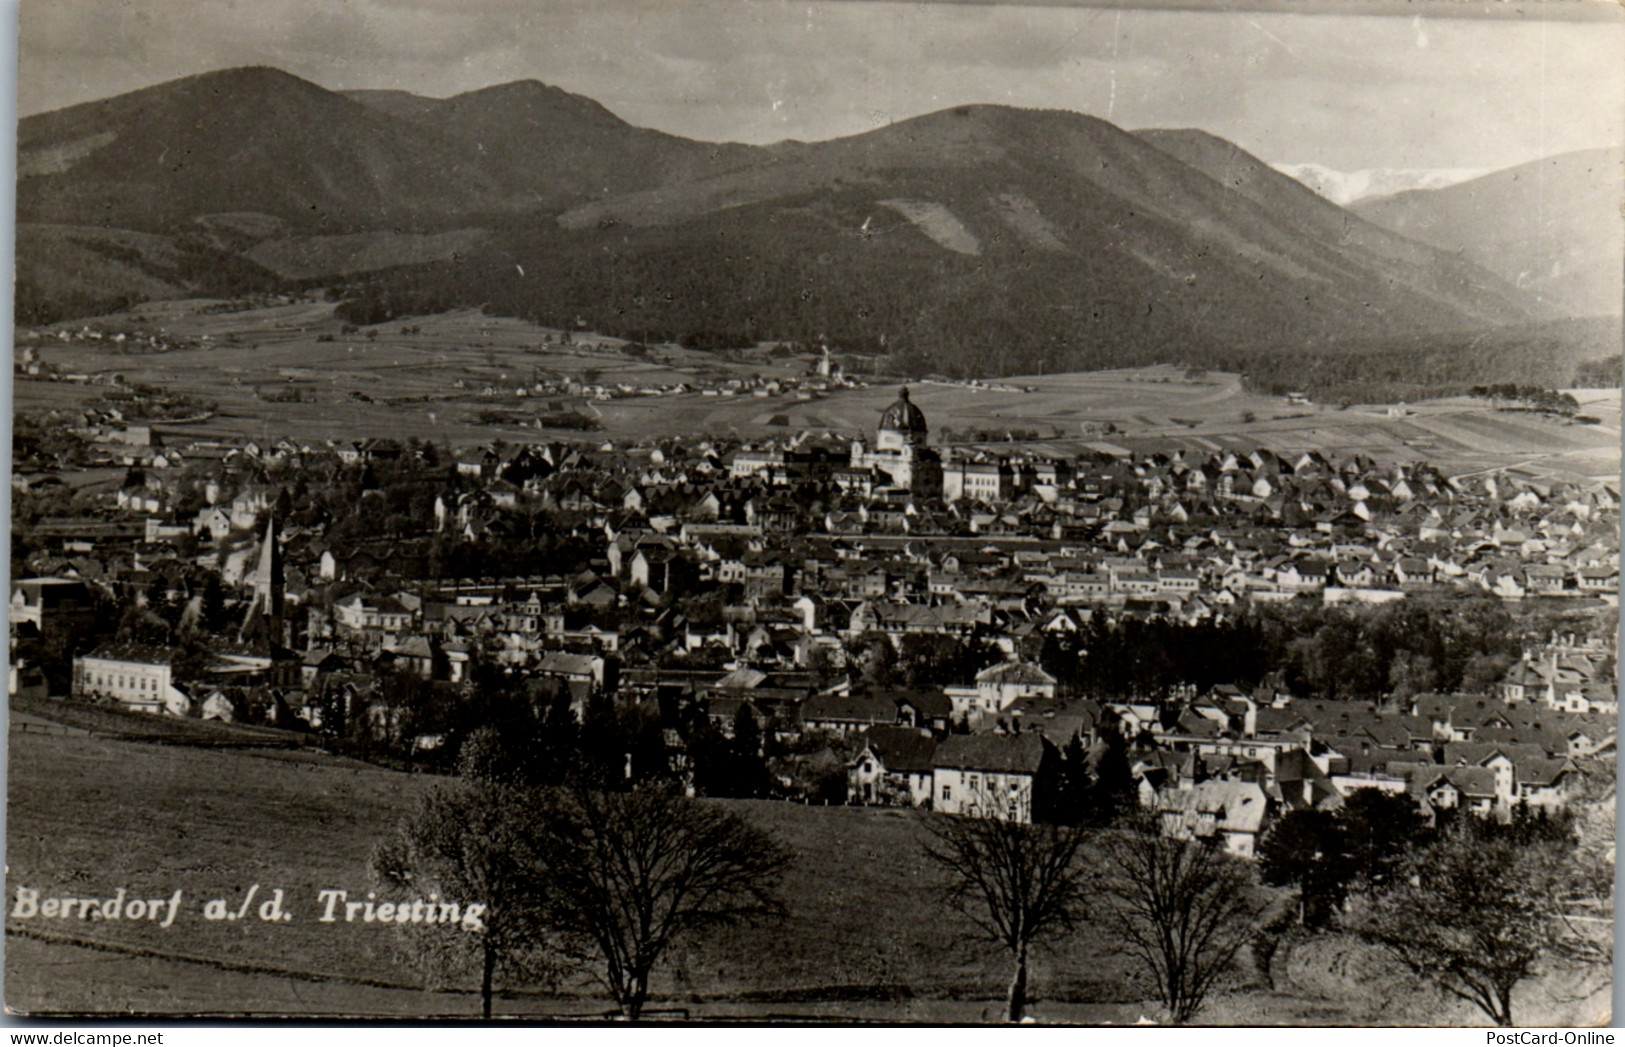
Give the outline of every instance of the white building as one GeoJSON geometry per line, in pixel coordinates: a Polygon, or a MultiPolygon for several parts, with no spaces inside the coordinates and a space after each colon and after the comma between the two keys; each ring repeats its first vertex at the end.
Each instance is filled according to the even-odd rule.
{"type": "Polygon", "coordinates": [[[1241,857],[1254,857],[1257,843],[1268,811],[1268,797],[1257,783],[1211,779],[1187,789],[1165,789],[1158,796],[1158,807],[1163,835],[1175,839],[1193,839],[1222,843],[1227,851],[1241,857]]]}
{"type": "Polygon", "coordinates": [[[932,807],[940,813],[1031,823],[1035,783],[1045,769],[1046,743],[1038,731],[1018,734],[950,735],[937,746],[933,759],[932,807]]]}
{"type": "Polygon", "coordinates": [[[170,651],[131,644],[100,648],[90,654],[74,658],[71,696],[88,700],[112,700],[132,710],[183,716],[189,714],[191,701],[188,695],[172,684],[170,651]]]}
{"type": "Polygon", "coordinates": [[[1004,710],[1018,700],[1031,697],[1054,698],[1057,680],[1036,664],[1024,662],[1006,662],[987,668],[977,674],[976,683],[978,695],[976,712],[983,716],[992,715],[1004,710]]]}
{"type": "Polygon", "coordinates": [[[849,467],[854,470],[874,469],[890,477],[894,486],[922,493],[940,494],[942,484],[941,460],[936,452],[926,447],[928,428],[924,415],[910,400],[908,390],[904,387],[895,402],[882,413],[873,450],[860,439],[853,441],[849,467]]]}

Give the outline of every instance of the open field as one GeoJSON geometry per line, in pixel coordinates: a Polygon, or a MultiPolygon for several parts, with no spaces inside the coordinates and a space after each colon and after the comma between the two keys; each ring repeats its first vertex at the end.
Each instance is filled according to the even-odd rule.
{"type": "MultiPolygon", "coordinates": [[[[6,1006],[27,1013],[371,1015],[476,1015],[478,998],[469,991],[426,991],[421,977],[401,959],[388,927],[316,923],[318,890],[367,891],[370,850],[437,779],[398,773],[316,752],[190,748],[71,734],[14,730],[9,743],[6,1006]],[[178,917],[169,929],[147,921],[18,920],[9,914],[18,887],[39,888],[41,896],[108,897],[121,886],[133,897],[183,897],[178,917]],[[290,922],[208,921],[200,916],[206,900],[223,897],[234,910],[252,885],[284,889],[290,922]]],[[[960,938],[961,925],[936,903],[936,876],[919,855],[919,821],[907,812],[719,800],[777,835],[799,853],[782,889],[790,911],[786,922],[734,931],[703,947],[678,949],[657,979],[650,1018],[692,1016],[898,1022],[996,1021],[1009,969],[1000,950],[960,938]]],[[[1241,978],[1211,1000],[1204,1021],[1285,1024],[1478,1023],[1472,1011],[1410,988],[1385,965],[1335,940],[1313,939],[1278,951],[1272,990],[1241,978]]],[[[1130,1023],[1155,1008],[1107,929],[1087,927],[1033,961],[1034,1014],[1043,1022],[1130,1023]]],[[[503,992],[497,1014],[603,1017],[609,1000],[584,978],[559,987],[503,992]]],[[[1607,989],[1566,985],[1574,1002],[1568,1011],[1530,1017],[1555,1024],[1604,1020],[1607,989]]],[[[1532,988],[1531,1002],[1552,995],[1532,988]]]]}
{"type": "MultiPolygon", "coordinates": [[[[386,927],[316,923],[316,892],[329,887],[366,892],[369,852],[434,780],[311,754],[184,748],[91,737],[12,732],[8,823],[9,899],[20,885],[51,895],[109,897],[119,886],[144,899],[183,893],[181,912],[171,928],[140,922],[9,921],[7,1006],[26,1011],[201,1008],[219,1012],[285,1008],[291,1013],[331,1013],[358,1008],[386,1013],[466,1013],[478,1004],[465,994],[422,995],[421,978],[396,955],[386,927]],[[296,919],[282,924],[204,921],[200,909],[208,898],[230,898],[233,910],[256,882],[262,893],[281,886],[296,919]],[[310,982],[357,987],[355,992],[308,988],[310,982]]],[[[931,875],[916,847],[919,825],[905,813],[741,802],[735,808],[792,844],[802,855],[784,887],[791,911],[788,924],[748,929],[704,949],[678,953],[656,988],[665,1003],[771,1011],[907,1015],[907,1001],[960,997],[968,1019],[995,1005],[1008,974],[1001,954],[959,942],[955,925],[931,900],[931,875]]],[[[1121,959],[1096,935],[1082,934],[1034,967],[1035,990],[1041,998],[1081,1005],[1133,1004],[1135,993],[1121,959]]],[[[608,1004],[582,983],[551,997],[523,997],[513,1005],[545,1012],[595,1012],[608,1004]]],[[[1089,1020],[1113,1020],[1116,1007],[1089,1009],[1089,1020]]]]}
{"type": "MultiPolygon", "coordinates": [[[[302,303],[234,312],[204,312],[207,301],[144,304],[135,311],[174,336],[205,343],[200,348],[127,356],[95,342],[48,342],[41,358],[69,373],[112,373],[219,401],[221,411],[207,422],[158,428],[179,438],[289,436],[300,441],[410,435],[460,445],[543,436],[537,429],[481,424],[480,413],[499,410],[529,417],[557,405],[599,418],[609,440],[697,434],[784,435],[806,429],[868,435],[880,411],[895,397],[897,380],[874,376],[875,385],[809,397],[681,394],[631,397],[593,403],[516,395],[535,375],[582,378],[607,385],[716,385],[729,378],[781,378],[807,374],[811,359],[757,354],[717,355],[659,345],[643,356],[628,354],[617,340],[581,334],[576,345],[558,345],[558,332],[469,310],[394,322],[344,335],[329,303],[302,303]],[[270,402],[261,395],[297,389],[304,402],[270,402]]],[[[1214,373],[1188,378],[1184,369],[1172,366],[1010,378],[991,388],[932,382],[913,383],[914,399],[930,420],[935,440],[945,431],[1030,432],[1047,451],[1073,454],[1088,447],[1113,452],[1250,450],[1261,445],[1287,454],[1318,448],[1400,461],[1425,458],[1454,473],[1513,467],[1530,476],[1618,480],[1620,391],[1578,390],[1582,413],[1598,418],[1599,425],[1576,424],[1532,414],[1500,412],[1468,397],[1429,401],[1389,414],[1388,405],[1297,405],[1246,391],[1236,375],[1214,373]]],[[[95,386],[21,379],[14,384],[17,410],[73,407],[101,394],[95,386]]],[[[109,330],[129,320],[119,314],[96,322],[109,330]]]]}

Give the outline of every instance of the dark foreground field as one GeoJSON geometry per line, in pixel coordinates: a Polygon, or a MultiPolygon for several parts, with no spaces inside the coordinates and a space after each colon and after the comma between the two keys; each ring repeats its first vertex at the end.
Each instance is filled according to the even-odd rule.
{"type": "MultiPolygon", "coordinates": [[[[29,732],[11,738],[8,917],[19,887],[38,888],[43,896],[109,897],[121,886],[134,898],[183,897],[180,915],[168,929],[151,921],[8,920],[7,1005],[21,1011],[140,1010],[420,1013],[468,1013],[477,1003],[464,993],[424,994],[420,976],[399,958],[387,927],[318,923],[317,892],[330,887],[365,894],[370,850],[435,779],[405,775],[305,752],[233,751],[29,732]],[[255,905],[279,886],[295,918],[290,922],[208,921],[201,914],[206,901],[222,897],[235,912],[253,883],[260,885],[255,905]]],[[[948,996],[956,1018],[975,1019],[996,1000],[1007,974],[1001,956],[960,943],[955,926],[935,906],[914,820],[900,813],[739,802],[737,809],[792,844],[801,855],[784,888],[791,912],[787,923],[748,929],[674,955],[657,990],[666,1006],[920,1018],[917,996],[939,1014],[948,996]]],[[[1136,995],[1106,943],[1084,934],[1036,970],[1039,995],[1074,1003],[1130,1003],[1136,995]]],[[[579,1013],[609,1006],[584,983],[547,998],[525,996],[505,1002],[506,1010],[579,1013]]],[[[1113,1020],[1116,1008],[1067,1008],[1086,1020],[1113,1020]]]]}
{"type": "MultiPolygon", "coordinates": [[[[478,1000],[469,992],[427,992],[419,975],[399,957],[387,927],[318,923],[317,892],[329,887],[365,894],[369,852],[435,779],[392,772],[311,752],[245,751],[13,731],[10,742],[6,970],[6,1006],[25,1013],[99,1013],[472,1015],[478,1000]],[[42,896],[109,897],[122,886],[132,898],[184,897],[173,927],[145,921],[20,920],[10,916],[18,887],[38,888],[42,896]],[[204,920],[203,905],[219,897],[234,912],[255,883],[256,905],[278,886],[295,918],[286,922],[204,920]]],[[[784,887],[790,918],[677,952],[657,982],[653,1010],[679,1016],[971,1022],[996,1018],[1008,970],[998,952],[961,940],[959,925],[935,903],[934,876],[920,858],[918,822],[902,813],[738,801],[730,806],[790,843],[800,855],[784,887]]],[[[1034,964],[1035,1015],[1042,1021],[1130,1023],[1150,1009],[1129,965],[1105,932],[1085,930],[1034,964]]],[[[1203,1014],[1215,1022],[1310,1023],[1472,1021],[1424,1000],[1400,1011],[1343,979],[1312,994],[1238,984],[1203,1014]]],[[[589,981],[550,991],[510,991],[496,1003],[499,1014],[599,1016],[611,1006],[589,981]]]]}

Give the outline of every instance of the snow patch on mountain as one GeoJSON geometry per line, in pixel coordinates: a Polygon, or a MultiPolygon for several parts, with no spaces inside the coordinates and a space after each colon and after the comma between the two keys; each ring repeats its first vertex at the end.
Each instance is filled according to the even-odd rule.
{"type": "Polygon", "coordinates": [[[1489,173],[1491,169],[1469,168],[1408,169],[1381,168],[1344,172],[1313,163],[1273,164],[1274,169],[1299,181],[1320,195],[1341,206],[1365,199],[1389,195],[1410,190],[1445,188],[1489,173]]]}

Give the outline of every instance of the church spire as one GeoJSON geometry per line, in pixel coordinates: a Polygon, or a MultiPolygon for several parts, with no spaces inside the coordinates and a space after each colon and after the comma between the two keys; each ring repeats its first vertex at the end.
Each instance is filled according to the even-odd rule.
{"type": "Polygon", "coordinates": [[[268,521],[255,580],[255,606],[272,626],[272,634],[280,642],[283,611],[285,579],[281,552],[277,534],[277,523],[273,515],[268,521]]]}

